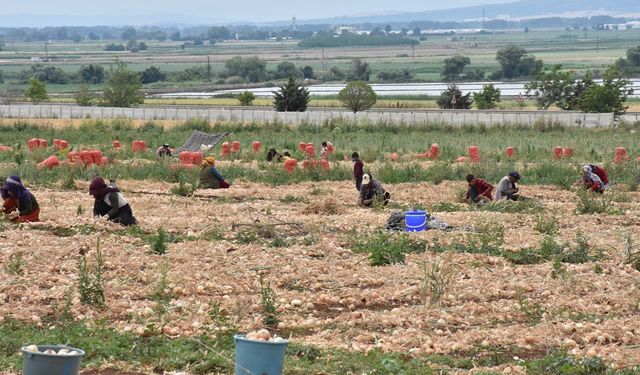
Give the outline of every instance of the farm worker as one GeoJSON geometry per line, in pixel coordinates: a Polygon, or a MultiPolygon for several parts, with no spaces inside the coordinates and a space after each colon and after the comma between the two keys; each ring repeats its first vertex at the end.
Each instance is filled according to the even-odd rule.
{"type": "Polygon", "coordinates": [[[157,149],[156,154],[157,159],[159,160],[165,157],[171,157],[173,153],[174,149],[170,147],[170,145],[165,143],[165,144],[157,149]]]}
{"type": "Polygon", "coordinates": [[[476,178],[473,174],[469,174],[465,177],[468,183],[468,188],[465,197],[463,201],[470,203],[483,204],[489,202],[493,200],[492,196],[492,192],[494,187],[486,181],[482,179],[476,178]]]}
{"type": "Polygon", "coordinates": [[[375,180],[370,174],[363,174],[362,178],[361,189],[360,187],[359,205],[362,207],[371,207],[375,201],[381,202],[382,204],[387,205],[390,199],[390,194],[387,192],[385,190],[379,181],[375,180]]]}
{"type": "Polygon", "coordinates": [[[321,145],[322,145],[321,154],[321,159],[327,161],[328,159],[328,152],[329,154],[328,144],[325,140],[321,145]]]}
{"type": "Polygon", "coordinates": [[[496,201],[503,200],[511,200],[516,201],[521,198],[519,194],[519,189],[516,184],[521,178],[521,175],[517,171],[513,171],[506,176],[501,179],[497,187],[496,192],[496,201]]]}
{"type": "Polygon", "coordinates": [[[113,182],[108,186],[102,177],[96,176],[90,184],[89,193],[95,198],[93,212],[94,220],[106,220],[126,226],[134,225],[138,222],[133,215],[131,208],[124,196],[115,185],[113,182]]]}
{"type": "Polygon", "coordinates": [[[267,154],[267,161],[271,162],[272,161],[280,161],[283,157],[283,155],[277,152],[275,148],[270,148],[267,154]]]}
{"type": "Polygon", "coordinates": [[[356,188],[359,192],[361,189],[361,185],[363,180],[364,170],[364,164],[360,158],[358,153],[357,152],[353,152],[352,156],[352,160],[354,163],[354,175],[356,188]]]}
{"type": "Polygon", "coordinates": [[[202,167],[200,173],[200,188],[221,189],[225,189],[230,187],[230,184],[225,181],[223,177],[220,173],[215,167],[215,159],[212,157],[208,157],[202,162],[202,167]]]}
{"type": "Polygon", "coordinates": [[[39,221],[39,215],[40,211],[38,203],[35,197],[29,190],[25,188],[19,176],[14,175],[8,178],[0,190],[0,194],[4,202],[0,211],[5,213],[5,219],[17,222],[34,222],[39,221]]]}
{"type": "Polygon", "coordinates": [[[587,190],[599,193],[604,193],[605,189],[605,185],[601,178],[595,173],[594,173],[593,169],[591,165],[584,165],[582,172],[582,184],[587,190]]]}
{"type": "Polygon", "coordinates": [[[588,166],[590,167],[592,172],[598,176],[602,182],[605,190],[609,188],[609,181],[607,171],[602,167],[596,165],[590,164],[588,166]]]}

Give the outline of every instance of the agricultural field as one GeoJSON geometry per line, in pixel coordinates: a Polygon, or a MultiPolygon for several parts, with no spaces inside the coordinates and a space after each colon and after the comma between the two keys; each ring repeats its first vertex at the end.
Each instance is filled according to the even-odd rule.
{"type": "Polygon", "coordinates": [[[85,350],[85,374],[233,373],[233,334],[263,328],[290,339],[284,374],[638,374],[640,359],[640,192],[640,145],[635,128],[592,130],[540,126],[535,128],[426,127],[420,128],[331,123],[290,128],[275,124],[226,124],[158,122],[33,120],[25,123],[5,120],[0,127],[0,144],[14,148],[0,154],[0,177],[18,173],[40,202],[42,222],[17,225],[0,220],[0,374],[18,374],[21,367],[20,346],[38,342],[66,343],[85,350]],[[220,156],[220,147],[213,148],[219,170],[233,184],[229,190],[194,190],[197,170],[172,167],[176,161],[156,161],[152,152],[132,153],[128,146],[134,140],[145,140],[152,151],[164,141],[179,147],[192,131],[231,132],[225,141],[240,141],[243,150],[227,159],[220,156]],[[140,226],[127,228],[93,220],[89,181],[96,174],[115,179],[132,207],[140,226]],[[522,193],[532,200],[474,207],[458,202],[465,189],[464,175],[471,172],[494,183],[514,168],[522,173],[522,193]],[[99,149],[112,160],[104,167],[59,166],[48,171],[35,165],[53,153],[65,160],[65,151],[26,149],[26,140],[33,138],[66,139],[74,149],[99,149]],[[289,149],[297,160],[305,158],[297,143],[331,141],[337,150],[330,156],[330,170],[299,168],[292,173],[263,160],[266,148],[289,149]],[[352,178],[352,163],[344,158],[359,150],[369,170],[393,196],[388,207],[359,208],[352,178]],[[410,233],[383,230],[391,212],[422,208],[454,228],[410,233]],[[606,166],[614,186],[602,196],[587,194],[574,186],[584,161],[606,166]],[[480,147],[481,163],[453,163],[472,144],[480,147]],[[437,161],[415,157],[437,142],[441,151],[437,161]],[[572,158],[553,159],[552,148],[557,146],[573,148],[572,158]],[[625,147],[631,160],[613,165],[614,147],[625,147]],[[120,151],[111,150],[111,141],[118,138],[125,147],[120,151]],[[255,154],[251,142],[260,140],[264,151],[255,154]],[[507,146],[517,149],[514,158],[504,155],[507,146]]]}
{"type": "MultiPolygon", "coordinates": [[[[407,69],[413,72],[415,81],[439,82],[444,59],[460,53],[471,58],[471,68],[478,68],[488,73],[499,69],[495,59],[496,51],[511,44],[519,45],[550,66],[558,63],[581,74],[589,70],[602,72],[619,58],[625,56],[627,49],[637,46],[639,30],[621,31],[569,31],[509,32],[493,34],[428,35],[426,40],[413,48],[409,46],[318,48],[299,48],[296,41],[227,41],[211,46],[193,47],[181,49],[182,42],[163,41],[145,41],[150,49],[137,53],[103,51],[105,45],[123,42],[116,40],[93,42],[53,42],[48,45],[49,54],[64,60],[46,63],[62,68],[67,73],[77,72],[81,65],[96,64],[107,66],[117,58],[128,63],[131,70],[140,72],[153,65],[158,66],[166,73],[178,72],[195,67],[205,68],[209,57],[212,76],[211,83],[205,80],[183,82],[169,81],[145,85],[145,90],[178,90],[187,88],[195,90],[221,88],[229,85],[216,84],[218,74],[224,70],[224,62],[235,56],[257,56],[267,61],[267,69],[273,71],[280,62],[293,62],[297,67],[311,66],[318,75],[335,66],[344,71],[349,69],[354,58],[359,58],[371,65],[373,81],[379,72],[407,69]]],[[[0,84],[0,90],[24,90],[25,86],[15,80],[20,71],[34,64],[30,61],[31,57],[44,57],[44,44],[34,42],[17,42],[7,41],[4,50],[0,54],[0,70],[4,72],[5,82],[0,84]]],[[[53,84],[47,86],[51,93],[69,93],[77,90],[77,84],[70,83],[61,85],[53,84]]],[[[91,89],[100,90],[102,85],[95,85],[91,89]]]]}

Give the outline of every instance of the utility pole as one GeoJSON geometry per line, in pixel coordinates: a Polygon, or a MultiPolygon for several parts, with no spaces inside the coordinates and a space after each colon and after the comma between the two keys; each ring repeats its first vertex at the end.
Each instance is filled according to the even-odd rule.
{"type": "Polygon", "coordinates": [[[210,60],[210,56],[207,56],[207,81],[211,82],[211,69],[210,60]]]}

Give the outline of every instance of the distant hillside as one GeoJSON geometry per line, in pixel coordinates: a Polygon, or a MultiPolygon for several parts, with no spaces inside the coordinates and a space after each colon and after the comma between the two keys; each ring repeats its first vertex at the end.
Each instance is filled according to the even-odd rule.
{"type": "Polygon", "coordinates": [[[481,19],[484,11],[484,16],[489,19],[508,17],[514,18],[556,16],[564,14],[575,16],[598,12],[599,13],[619,15],[636,13],[640,15],[640,0],[525,0],[504,4],[490,4],[451,9],[422,12],[411,12],[359,17],[339,17],[327,19],[305,20],[301,23],[310,24],[352,24],[375,23],[409,22],[422,20],[443,21],[459,21],[471,19],[481,19]]]}

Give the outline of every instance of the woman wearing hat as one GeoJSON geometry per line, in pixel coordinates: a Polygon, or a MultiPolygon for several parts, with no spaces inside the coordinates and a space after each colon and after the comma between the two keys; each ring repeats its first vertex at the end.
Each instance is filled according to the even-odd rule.
{"type": "Polygon", "coordinates": [[[40,211],[38,203],[34,196],[22,183],[20,177],[15,175],[8,178],[0,190],[0,194],[4,202],[0,211],[5,213],[5,217],[9,220],[17,222],[34,222],[39,221],[39,215],[40,211]]]}
{"type": "Polygon", "coordinates": [[[506,176],[501,179],[497,187],[496,192],[496,201],[503,200],[511,200],[516,201],[521,198],[519,194],[519,189],[516,184],[521,178],[521,175],[517,171],[513,171],[506,176]]]}
{"type": "Polygon", "coordinates": [[[115,185],[108,186],[102,177],[96,176],[92,181],[89,188],[89,192],[95,199],[93,211],[94,218],[97,220],[103,219],[126,226],[134,225],[138,223],[133,214],[129,204],[123,195],[115,185]]]}
{"type": "Polygon", "coordinates": [[[371,207],[375,200],[385,205],[389,204],[388,203],[391,195],[387,192],[385,190],[379,181],[374,179],[370,174],[364,174],[362,177],[362,181],[360,189],[359,205],[363,207],[371,207]]]}
{"type": "Polygon", "coordinates": [[[215,159],[212,157],[207,157],[203,162],[200,173],[200,188],[219,189],[225,189],[230,187],[230,184],[226,182],[220,172],[216,169],[215,164],[215,159]]]}
{"type": "Polygon", "coordinates": [[[160,147],[157,149],[156,154],[157,159],[159,160],[165,157],[172,157],[174,150],[174,149],[170,147],[170,145],[165,143],[160,147]]]}

